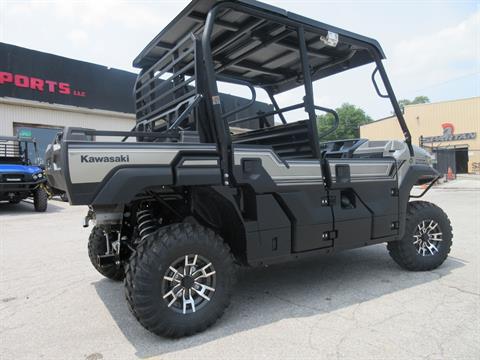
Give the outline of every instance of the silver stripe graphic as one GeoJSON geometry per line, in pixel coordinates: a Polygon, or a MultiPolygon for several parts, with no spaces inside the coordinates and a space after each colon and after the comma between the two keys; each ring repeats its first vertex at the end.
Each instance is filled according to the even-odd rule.
{"type": "Polygon", "coordinates": [[[394,165],[394,161],[381,161],[349,160],[329,160],[329,164],[332,180],[332,181],[336,181],[335,169],[335,165],[349,165],[350,169],[350,173],[352,181],[358,182],[367,181],[377,181],[392,178],[391,173],[392,168],[394,165]]]}
{"type": "MultiPolygon", "coordinates": [[[[175,148],[167,146],[139,146],[131,147],[127,146],[115,147],[100,144],[95,148],[88,146],[70,146],[68,155],[71,183],[92,183],[101,182],[113,168],[123,165],[169,165],[180,151],[215,151],[215,147],[192,147],[188,146],[175,148]],[[99,158],[120,157],[120,161],[82,161],[82,158],[99,158]],[[122,161],[121,156],[128,156],[128,161],[122,161]]],[[[322,172],[319,160],[294,160],[282,162],[272,150],[264,149],[235,149],[234,154],[234,165],[240,165],[243,158],[259,158],[264,168],[276,183],[283,186],[294,185],[314,185],[323,184],[322,172]]],[[[190,159],[183,161],[182,166],[218,166],[218,160],[210,159],[197,160],[190,159]]]]}
{"type": "Polygon", "coordinates": [[[201,160],[184,160],[181,164],[181,166],[218,166],[218,160],[214,160],[214,159],[211,160],[205,159],[201,160]]]}
{"type": "Polygon", "coordinates": [[[280,186],[284,186],[303,185],[323,185],[323,181],[320,180],[316,181],[310,181],[306,180],[304,181],[300,181],[296,180],[298,181],[275,181],[276,185],[280,186]]]}
{"type": "Polygon", "coordinates": [[[93,142],[95,143],[83,144],[70,144],[68,149],[80,149],[87,150],[91,149],[98,150],[125,150],[123,151],[132,150],[171,150],[196,151],[209,152],[216,151],[215,145],[206,144],[172,143],[130,143],[126,142],[119,145],[116,145],[119,143],[109,143],[93,142]]]}
{"type": "Polygon", "coordinates": [[[117,146],[109,144],[100,144],[89,145],[71,145],[68,150],[68,155],[70,175],[72,183],[92,183],[101,182],[110,171],[117,166],[128,165],[169,165],[175,157],[181,151],[216,152],[215,145],[206,145],[202,146],[187,144],[178,145],[174,147],[169,145],[148,143],[139,145],[135,144],[131,145],[127,143],[117,146]],[[81,162],[82,156],[105,157],[118,157],[124,155],[129,157],[127,162],[118,161],[116,162],[81,162]]]}
{"type": "Polygon", "coordinates": [[[242,159],[249,158],[260,158],[263,167],[272,178],[277,185],[303,185],[322,184],[323,182],[320,160],[293,160],[282,162],[272,150],[264,149],[234,149],[234,161],[235,165],[241,165],[242,159]]]}
{"type": "Polygon", "coordinates": [[[86,149],[69,149],[68,154],[70,175],[72,183],[92,183],[101,182],[110,171],[117,166],[126,165],[168,165],[178,153],[179,149],[130,149],[126,148],[118,149],[86,149]],[[82,157],[92,158],[115,157],[121,157],[128,155],[128,162],[119,161],[113,162],[96,161],[94,162],[82,162],[82,157]]]}

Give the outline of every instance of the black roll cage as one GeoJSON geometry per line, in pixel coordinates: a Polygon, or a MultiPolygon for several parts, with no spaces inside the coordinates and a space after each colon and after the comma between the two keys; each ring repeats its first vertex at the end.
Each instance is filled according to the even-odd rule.
{"type": "MultiPolygon", "coordinates": [[[[205,63],[206,76],[208,88],[212,99],[213,109],[212,113],[217,131],[216,135],[219,141],[219,147],[222,157],[222,167],[225,172],[229,170],[227,166],[233,162],[225,160],[232,155],[232,144],[228,129],[229,125],[258,118],[253,116],[235,120],[229,123],[225,120],[228,116],[222,115],[220,103],[214,100],[219,98],[217,80],[222,80],[218,76],[215,69],[211,45],[211,39],[217,16],[220,10],[228,8],[240,11],[260,18],[277,22],[295,28],[297,32],[302,65],[305,90],[304,102],[280,109],[271,91],[266,90],[276,110],[262,115],[266,116],[278,114],[281,120],[285,124],[284,112],[304,107],[309,116],[310,124],[309,129],[316,145],[314,153],[317,157],[319,153],[319,136],[316,130],[316,110],[321,110],[332,114],[335,119],[334,126],[320,136],[324,137],[334,131],[338,125],[338,116],[334,110],[314,105],[313,89],[309,67],[308,54],[305,39],[305,27],[314,32],[319,32],[315,28],[289,20],[271,13],[263,12],[239,3],[229,2],[221,2],[209,10],[202,37],[202,46],[205,63]]],[[[367,48],[377,66],[372,74],[372,79],[376,92],[380,97],[389,98],[402,130],[411,155],[413,155],[413,148],[411,142],[411,135],[382,62],[382,59],[377,49],[370,44],[351,39],[344,36],[342,40],[353,45],[361,46],[367,48]],[[381,94],[375,79],[375,74],[379,72],[388,95],[381,94]]],[[[253,89],[252,85],[248,86],[253,89]]]]}
{"type": "MultiPolygon", "coordinates": [[[[312,155],[316,157],[320,155],[319,139],[335,131],[339,121],[338,115],[334,110],[315,105],[313,91],[312,76],[319,77],[314,71],[320,71],[325,76],[339,71],[338,66],[354,61],[353,67],[368,63],[375,62],[376,66],[371,77],[376,93],[383,98],[389,98],[402,131],[411,156],[413,152],[410,133],[382,62],[383,54],[378,44],[373,40],[341,30],[341,41],[351,49],[342,55],[336,54],[329,61],[312,68],[308,56],[325,56],[322,52],[312,47],[304,34],[323,36],[331,29],[336,32],[336,28],[304,18],[292,17],[287,13],[271,11],[246,1],[220,1],[207,10],[206,18],[192,13],[188,16],[199,22],[173,44],[158,42],[158,46],[167,52],[160,57],[144,56],[146,62],[136,81],[134,95],[137,112],[137,123],[130,136],[141,136],[150,132],[162,132],[166,136],[149,135],[148,139],[180,138],[178,131],[182,122],[190,118],[192,113],[207,115],[208,121],[196,120],[202,142],[216,142],[220,155],[223,174],[232,173],[232,139],[229,129],[230,125],[258,119],[261,127],[270,125],[264,120],[269,116],[278,115],[283,125],[288,124],[283,113],[303,108],[308,115],[307,125],[312,147],[312,155]],[[293,77],[284,67],[285,76],[275,82],[252,82],[234,75],[221,73],[231,65],[245,67],[263,75],[279,75],[278,71],[267,67],[263,64],[240,64],[246,57],[276,42],[283,47],[299,52],[299,65],[294,79],[305,87],[305,95],[301,103],[280,108],[274,95],[291,86],[293,77]],[[247,103],[228,111],[223,112],[217,81],[244,85],[250,89],[251,98],[247,103]],[[256,30],[267,24],[278,26],[275,33],[263,37],[259,43],[233,59],[221,58],[227,62],[214,63],[214,57],[232,45],[234,55],[245,48],[245,42],[239,41],[246,33],[253,35],[256,30]],[[256,100],[255,85],[265,90],[271,100],[274,110],[260,113],[229,121],[229,118],[253,105],[256,100]],[[317,110],[333,114],[334,120],[333,127],[320,135],[317,131],[317,110]],[[232,10],[253,17],[250,21],[241,27],[219,18],[232,10]],[[232,35],[212,46],[215,26],[234,31],[232,35]],[[382,94],[375,78],[379,73],[387,94],[382,94]],[[154,84],[163,75],[169,75],[165,83],[154,84]],[[297,42],[288,41],[287,36],[295,33],[297,37],[297,42]],[[365,57],[358,63],[353,58],[360,54],[365,57]],[[158,120],[167,120],[158,127],[154,126],[158,120]],[[193,89],[191,85],[195,80],[197,90],[193,89]]],[[[133,63],[143,63],[141,59],[133,63]]]]}
{"type": "Polygon", "coordinates": [[[8,158],[9,157],[14,157],[14,155],[20,155],[25,163],[28,163],[32,160],[28,158],[28,145],[29,143],[33,144],[33,148],[36,159],[38,156],[38,152],[37,145],[35,139],[31,138],[22,138],[14,136],[0,136],[0,157],[8,158]],[[22,151],[22,142],[24,144],[24,148],[22,151]],[[13,142],[9,145],[8,142],[13,142]]]}

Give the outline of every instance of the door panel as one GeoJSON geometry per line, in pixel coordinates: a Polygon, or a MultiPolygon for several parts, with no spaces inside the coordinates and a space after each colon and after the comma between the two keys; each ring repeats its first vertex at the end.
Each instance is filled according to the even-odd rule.
{"type": "Polygon", "coordinates": [[[333,246],[332,241],[321,237],[327,232],[333,231],[333,217],[331,208],[321,204],[327,195],[324,185],[320,160],[281,160],[271,148],[261,147],[235,146],[234,159],[234,176],[237,184],[250,186],[255,192],[257,197],[263,194],[274,194],[275,199],[289,218],[291,230],[291,252],[298,252],[333,246]]]}
{"type": "MultiPolygon", "coordinates": [[[[334,202],[332,206],[335,222],[334,226],[338,237],[335,242],[335,248],[346,248],[362,246],[371,240],[398,234],[398,185],[396,173],[396,163],[394,159],[384,158],[380,159],[327,159],[327,167],[332,175],[329,184],[330,192],[338,201],[334,202]],[[339,177],[338,167],[350,167],[348,181],[339,177]]],[[[341,170],[344,174],[348,172],[341,170]]]]}
{"type": "Polygon", "coordinates": [[[316,187],[310,189],[306,188],[302,190],[294,192],[286,192],[278,194],[286,205],[294,219],[294,229],[292,241],[292,248],[293,252],[298,252],[320,248],[331,247],[334,242],[330,239],[325,239],[324,234],[333,231],[332,211],[330,206],[323,206],[322,203],[326,197],[326,190],[322,187],[316,187]]]}

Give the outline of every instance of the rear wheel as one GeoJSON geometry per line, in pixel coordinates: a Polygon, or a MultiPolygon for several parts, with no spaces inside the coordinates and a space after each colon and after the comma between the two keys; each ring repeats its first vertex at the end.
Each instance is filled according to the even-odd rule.
{"type": "Polygon", "coordinates": [[[107,254],[107,241],[104,233],[102,229],[97,227],[94,227],[91,232],[88,243],[88,254],[91,262],[94,267],[99,273],[108,278],[115,281],[122,281],[125,275],[124,267],[121,265],[113,264],[102,266],[100,266],[98,260],[98,256],[107,254]]]}
{"type": "Polygon", "coordinates": [[[33,198],[34,202],[34,208],[36,212],[44,212],[47,210],[48,200],[48,195],[46,191],[41,187],[38,187],[34,192],[33,198]]]}
{"type": "Polygon", "coordinates": [[[413,271],[422,271],[433,270],[442,264],[446,259],[450,251],[452,243],[452,229],[450,221],[445,213],[438,207],[432,203],[421,201],[415,201],[408,204],[404,237],[401,240],[388,243],[387,247],[391,256],[395,262],[405,269],[413,271]]]}
{"type": "Polygon", "coordinates": [[[218,235],[211,230],[196,224],[180,223],[167,226],[159,230],[140,243],[127,266],[125,282],[126,297],[133,314],[144,327],[158,335],[170,337],[179,337],[186,336],[202,331],[214,323],[224,312],[229,303],[231,291],[234,280],[234,261],[229,248],[218,235]]]}

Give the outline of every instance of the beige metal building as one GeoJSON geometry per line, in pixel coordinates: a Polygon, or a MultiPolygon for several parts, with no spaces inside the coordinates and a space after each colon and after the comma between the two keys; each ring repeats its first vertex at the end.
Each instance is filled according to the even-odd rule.
{"type": "MultiPolygon", "coordinates": [[[[423,147],[432,152],[436,157],[440,170],[450,167],[457,173],[480,173],[480,97],[425,104],[409,105],[405,107],[404,115],[412,136],[413,143],[423,147]]],[[[404,139],[396,117],[392,116],[364,125],[360,127],[360,137],[373,140],[394,139],[404,139]]]]}

